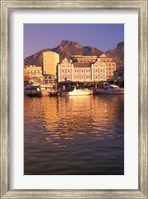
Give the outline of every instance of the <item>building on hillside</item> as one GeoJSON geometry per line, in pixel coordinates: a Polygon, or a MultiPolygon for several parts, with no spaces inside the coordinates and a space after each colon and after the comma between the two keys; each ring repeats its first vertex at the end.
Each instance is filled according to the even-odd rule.
{"type": "Polygon", "coordinates": [[[50,75],[52,80],[52,78],[55,79],[56,77],[56,73],[57,65],[59,62],[59,54],[55,52],[49,51],[45,52],[43,52],[43,75],[50,75]]]}
{"type": "Polygon", "coordinates": [[[106,64],[106,79],[108,80],[113,78],[114,76],[114,72],[116,69],[116,64],[115,60],[114,62],[112,58],[107,56],[106,54],[103,54],[97,59],[106,64]]]}
{"type": "MultiPolygon", "coordinates": [[[[57,71],[58,78],[58,82],[70,81],[77,82],[94,82],[105,81],[106,79],[106,65],[102,62],[96,58],[95,57],[95,61],[90,59],[87,59],[87,56],[84,56],[85,58],[83,62],[82,59],[72,61],[71,59],[69,62],[69,60],[65,58],[62,62],[58,64],[58,73],[57,71]]],[[[83,56],[80,57],[83,58],[83,56]]],[[[89,57],[91,57],[90,55],[89,57]]]]}
{"type": "Polygon", "coordinates": [[[41,66],[31,65],[25,65],[24,68],[24,81],[26,81],[26,80],[31,83],[38,83],[42,81],[43,80],[42,73],[42,68],[41,66]]]}

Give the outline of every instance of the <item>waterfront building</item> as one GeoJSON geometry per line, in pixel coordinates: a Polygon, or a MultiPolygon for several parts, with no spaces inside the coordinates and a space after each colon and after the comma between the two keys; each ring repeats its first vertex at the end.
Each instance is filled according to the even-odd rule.
{"type": "Polygon", "coordinates": [[[49,75],[53,76],[54,79],[56,76],[56,71],[57,65],[59,62],[59,54],[55,52],[49,51],[45,52],[43,52],[43,75],[49,75]]]}
{"type": "Polygon", "coordinates": [[[116,69],[116,64],[115,60],[114,62],[112,58],[107,56],[106,54],[103,54],[97,59],[106,64],[106,79],[108,80],[113,78],[114,76],[114,72],[116,69]]]}
{"type": "Polygon", "coordinates": [[[74,70],[72,71],[74,71],[73,74],[73,81],[86,82],[91,82],[92,80],[92,69],[91,62],[85,62],[87,63],[83,62],[74,62],[73,65],[74,70]]]}
{"type": "Polygon", "coordinates": [[[94,82],[105,81],[106,79],[106,67],[105,63],[104,63],[99,60],[98,60],[96,56],[78,56],[77,55],[78,59],[74,59],[69,61],[66,57],[62,62],[58,64],[58,82],[68,81],[79,82],[94,82]]]}
{"type": "Polygon", "coordinates": [[[24,68],[24,80],[25,82],[27,78],[27,81],[31,83],[31,82],[33,83],[37,83],[41,82],[43,77],[42,76],[42,66],[30,65],[25,65],[24,68]]]}
{"type": "Polygon", "coordinates": [[[123,86],[124,86],[124,67],[120,67],[114,71],[114,81],[123,86]]]}
{"type": "Polygon", "coordinates": [[[30,84],[29,83],[29,79],[30,81],[29,76],[27,73],[26,73],[24,73],[24,85],[30,84]]]}
{"type": "Polygon", "coordinates": [[[72,57],[71,55],[71,60],[74,62],[84,62],[82,63],[87,62],[91,62],[92,63],[96,61],[98,57],[99,56],[87,56],[77,55],[73,55],[72,57]]]}
{"type": "Polygon", "coordinates": [[[62,62],[58,64],[57,71],[58,69],[57,74],[57,76],[58,82],[67,81],[72,81],[74,80],[73,75],[73,70],[74,68],[71,60],[70,62],[66,57],[63,61],[62,59],[62,62]]]}
{"type": "Polygon", "coordinates": [[[54,85],[55,81],[55,77],[51,75],[45,74],[43,74],[43,84],[50,84],[54,85]]]}
{"type": "Polygon", "coordinates": [[[97,82],[102,81],[106,81],[106,64],[104,62],[100,61],[99,57],[97,60],[97,61],[92,64],[92,81],[96,81],[97,82]]]}
{"type": "Polygon", "coordinates": [[[118,80],[116,79],[120,79],[124,80],[124,67],[119,67],[118,69],[114,71],[114,79],[118,80]]]}

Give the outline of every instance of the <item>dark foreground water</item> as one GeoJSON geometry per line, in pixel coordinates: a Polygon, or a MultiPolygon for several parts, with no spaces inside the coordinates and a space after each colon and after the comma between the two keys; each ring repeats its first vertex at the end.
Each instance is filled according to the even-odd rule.
{"type": "Polygon", "coordinates": [[[124,96],[86,96],[82,97],[74,96],[69,97],[53,97],[33,98],[25,97],[24,102],[24,170],[24,174],[27,175],[68,175],[72,174],[79,175],[123,175],[124,173],[124,96]]]}

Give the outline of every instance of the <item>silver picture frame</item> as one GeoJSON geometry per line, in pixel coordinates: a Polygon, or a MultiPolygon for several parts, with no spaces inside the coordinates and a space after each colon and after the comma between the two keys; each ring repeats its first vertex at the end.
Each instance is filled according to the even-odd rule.
{"type": "Polygon", "coordinates": [[[1,130],[1,140],[0,157],[1,179],[0,184],[1,194],[1,198],[53,198],[58,198],[62,199],[67,198],[94,198],[92,199],[99,198],[129,198],[144,199],[148,198],[148,135],[148,101],[147,103],[148,95],[148,37],[147,33],[148,29],[148,0],[103,0],[105,1],[97,0],[88,1],[86,0],[78,0],[73,1],[69,0],[38,0],[34,1],[30,0],[0,0],[1,10],[0,14],[1,16],[0,29],[1,33],[0,48],[1,46],[0,55],[0,81],[1,85],[0,94],[1,95],[0,102],[1,124],[0,122],[1,130]],[[10,55],[9,44],[10,43],[9,36],[10,14],[11,10],[17,10],[21,9],[83,9],[126,9],[130,10],[137,9],[138,11],[139,24],[138,35],[139,35],[138,42],[138,52],[139,56],[138,71],[138,76],[139,80],[138,85],[138,107],[138,115],[139,119],[138,128],[138,151],[139,149],[138,160],[139,167],[138,174],[139,184],[137,190],[101,190],[97,189],[93,190],[79,190],[75,189],[69,190],[64,190],[60,189],[56,190],[24,190],[26,189],[18,190],[10,190],[9,184],[11,167],[9,160],[10,160],[10,150],[9,146],[10,138],[10,130],[11,128],[9,124],[10,116],[10,102],[9,98],[10,96],[9,59],[10,55]]]}

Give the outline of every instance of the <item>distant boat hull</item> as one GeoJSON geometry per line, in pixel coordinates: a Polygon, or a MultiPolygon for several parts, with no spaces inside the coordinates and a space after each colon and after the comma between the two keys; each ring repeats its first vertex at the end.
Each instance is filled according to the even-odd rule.
{"type": "Polygon", "coordinates": [[[33,97],[41,97],[42,95],[41,91],[39,86],[35,86],[29,85],[24,88],[24,93],[26,96],[33,97]]]}
{"type": "Polygon", "coordinates": [[[35,92],[33,91],[27,94],[26,95],[26,96],[31,97],[42,97],[42,93],[40,92],[35,91],[37,92],[35,92]]]}
{"type": "Polygon", "coordinates": [[[61,93],[57,91],[52,91],[54,92],[49,92],[49,96],[54,97],[60,96],[61,94],[61,93]]]}
{"type": "Polygon", "coordinates": [[[105,86],[104,89],[99,89],[94,91],[94,94],[103,95],[123,95],[124,93],[124,89],[119,87],[120,86],[114,85],[108,85],[110,86],[105,86]]]}
{"type": "Polygon", "coordinates": [[[106,91],[102,90],[98,90],[94,92],[94,94],[103,95],[123,95],[124,94],[124,90],[116,91],[112,92],[114,91],[106,91]]]}
{"type": "Polygon", "coordinates": [[[35,97],[45,96],[49,96],[49,92],[51,91],[50,85],[44,85],[46,84],[39,86],[41,85],[27,85],[24,89],[24,93],[26,96],[35,97]]]}

